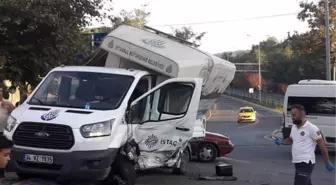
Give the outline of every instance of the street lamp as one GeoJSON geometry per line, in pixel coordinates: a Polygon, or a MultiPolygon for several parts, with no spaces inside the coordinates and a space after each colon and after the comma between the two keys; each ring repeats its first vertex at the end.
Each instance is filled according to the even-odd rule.
{"type": "MultiPolygon", "coordinates": [[[[261,89],[262,91],[261,82],[261,53],[260,46],[261,42],[259,40],[258,47],[258,86],[259,98],[259,102],[262,102],[261,97],[261,89]]],[[[248,34],[247,36],[250,37],[252,36],[248,34]]]]}
{"type": "MultiPolygon", "coordinates": [[[[329,4],[328,0],[325,0],[325,22],[326,32],[325,30],[326,38],[326,70],[326,78],[327,80],[331,80],[331,71],[330,64],[331,66],[330,47],[330,41],[329,18],[329,4]]],[[[335,80],[334,78],[333,80],[335,80]]],[[[334,72],[335,74],[335,71],[334,72]]]]}

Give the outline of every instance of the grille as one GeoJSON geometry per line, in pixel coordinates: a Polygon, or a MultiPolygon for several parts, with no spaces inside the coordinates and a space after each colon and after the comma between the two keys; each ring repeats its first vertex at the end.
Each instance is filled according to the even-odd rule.
{"type": "Polygon", "coordinates": [[[13,137],[13,141],[15,145],[30,147],[42,148],[51,149],[59,149],[66,150],[71,148],[74,144],[74,139],[71,127],[65,125],[53,124],[38,123],[28,122],[22,122],[18,127],[15,132],[13,137]],[[43,136],[36,134],[40,132],[48,133],[48,136],[43,136]]]}

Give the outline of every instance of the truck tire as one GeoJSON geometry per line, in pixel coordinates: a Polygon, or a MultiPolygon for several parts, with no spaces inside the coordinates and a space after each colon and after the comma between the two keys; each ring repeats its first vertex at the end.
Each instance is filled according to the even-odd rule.
{"type": "Polygon", "coordinates": [[[109,176],[105,179],[105,183],[103,184],[110,185],[135,185],[136,181],[136,172],[133,164],[126,156],[120,155],[115,159],[114,165],[113,163],[109,176]]]}
{"type": "Polygon", "coordinates": [[[188,146],[184,151],[181,157],[181,161],[180,166],[179,168],[173,168],[173,174],[178,175],[182,175],[186,173],[187,173],[187,165],[190,159],[190,152],[188,148],[188,146]]]}
{"type": "Polygon", "coordinates": [[[217,152],[218,152],[214,144],[210,143],[203,143],[205,144],[200,144],[200,145],[197,150],[197,157],[200,162],[213,162],[217,157],[217,152]]]}

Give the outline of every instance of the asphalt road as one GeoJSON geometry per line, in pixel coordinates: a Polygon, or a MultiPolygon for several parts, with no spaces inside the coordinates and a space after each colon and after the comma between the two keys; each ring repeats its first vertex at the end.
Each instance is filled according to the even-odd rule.
{"type": "MultiPolygon", "coordinates": [[[[234,151],[226,157],[220,159],[215,163],[207,164],[209,163],[190,162],[188,165],[189,173],[182,176],[173,175],[169,170],[156,170],[140,173],[137,180],[137,185],[174,185],[178,184],[187,185],[220,185],[224,184],[229,185],[288,185],[293,184],[294,170],[291,160],[290,146],[278,146],[274,144],[273,140],[269,139],[273,130],[278,129],[281,125],[281,115],[264,108],[252,105],[244,101],[225,96],[220,99],[211,112],[211,117],[207,124],[207,130],[229,136],[235,146],[234,151]],[[226,182],[220,181],[196,181],[189,178],[197,175],[212,176],[215,174],[215,164],[218,162],[224,162],[233,165],[234,175],[239,179],[236,181],[230,181],[226,182]],[[238,124],[236,120],[237,118],[237,110],[241,107],[247,105],[254,107],[257,112],[258,121],[254,124],[238,124]]],[[[321,156],[317,156],[317,163],[312,178],[313,184],[324,185],[328,185],[335,184],[335,173],[328,172],[324,167],[321,156]]]]}
{"type": "MultiPolygon", "coordinates": [[[[188,179],[191,177],[199,174],[203,176],[210,176],[215,174],[215,163],[209,164],[194,162],[189,163],[189,174],[182,176],[177,176],[173,175],[167,171],[162,170],[152,171],[146,174],[140,174],[138,181],[138,185],[173,185],[177,184],[194,185],[217,185],[221,184],[234,185],[288,185],[293,184],[294,172],[294,167],[291,162],[290,146],[277,146],[269,137],[273,130],[278,129],[281,125],[281,114],[235,99],[225,96],[220,99],[212,113],[210,121],[207,122],[207,131],[215,132],[229,136],[235,145],[234,151],[228,156],[217,161],[228,163],[233,165],[234,174],[239,180],[228,182],[218,181],[199,181],[188,179]],[[258,120],[256,124],[238,124],[236,121],[236,112],[238,108],[246,105],[250,105],[256,109],[258,120]]],[[[328,172],[324,167],[322,157],[317,155],[317,163],[312,178],[313,184],[324,185],[328,185],[335,184],[335,173],[328,172]]]]}

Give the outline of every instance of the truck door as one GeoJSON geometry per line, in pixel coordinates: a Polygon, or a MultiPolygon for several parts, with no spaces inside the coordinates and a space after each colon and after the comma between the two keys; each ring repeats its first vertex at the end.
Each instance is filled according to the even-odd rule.
{"type": "Polygon", "coordinates": [[[140,147],[141,154],[138,162],[140,169],[146,169],[167,166],[173,166],[176,162],[178,158],[178,153],[185,148],[191,138],[192,137],[200,99],[202,87],[202,79],[198,78],[176,78],[174,79],[170,79],[160,84],[134,101],[131,105],[130,114],[132,124],[136,124],[133,131],[133,137],[140,147]],[[143,104],[147,104],[145,110],[140,111],[140,106],[143,110],[143,104]]]}

